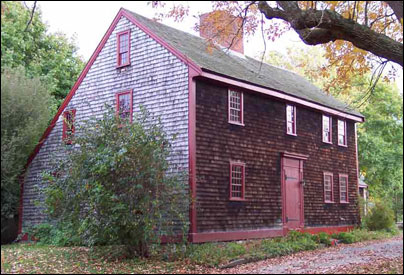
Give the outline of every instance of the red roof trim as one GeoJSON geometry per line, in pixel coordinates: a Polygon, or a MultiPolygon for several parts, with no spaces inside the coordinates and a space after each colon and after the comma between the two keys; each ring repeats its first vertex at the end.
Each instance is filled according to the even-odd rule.
{"type": "Polygon", "coordinates": [[[29,166],[38,153],[47,137],[48,137],[50,133],[55,126],[60,116],[68,105],[70,101],[79,87],[85,77],[98,56],[98,55],[103,48],[120,19],[122,15],[122,11],[119,11],[111,24],[109,28],[85,67],[81,73],[78,79],[69,93],[62,104],[54,118],[51,122],[49,126],[46,130],[33,152],[30,156],[26,165],[26,169],[29,166]]]}
{"type": "Polygon", "coordinates": [[[209,79],[216,82],[222,83],[231,87],[235,87],[264,94],[283,100],[287,102],[292,102],[293,104],[297,104],[320,111],[324,113],[328,113],[345,119],[349,119],[358,122],[364,122],[365,118],[364,117],[346,113],[318,103],[284,93],[284,92],[271,89],[252,83],[247,82],[236,79],[229,76],[218,74],[219,73],[204,70],[201,75],[204,78],[209,79]]]}
{"type": "Polygon", "coordinates": [[[147,34],[153,39],[169,50],[173,54],[186,64],[191,67],[199,73],[202,72],[201,68],[185,56],[163,40],[157,36],[146,27],[144,26],[129,13],[125,10],[121,8],[108,29],[106,33],[97,47],[95,51],[89,60],[87,64],[81,73],[78,79],[69,93],[62,104],[57,113],[53,119],[38,143],[33,152],[30,156],[28,160],[25,168],[28,167],[39,152],[43,144],[55,126],[60,116],[68,105],[70,101],[79,87],[85,77],[109,38],[122,16],[124,16],[130,21],[147,34]]]}

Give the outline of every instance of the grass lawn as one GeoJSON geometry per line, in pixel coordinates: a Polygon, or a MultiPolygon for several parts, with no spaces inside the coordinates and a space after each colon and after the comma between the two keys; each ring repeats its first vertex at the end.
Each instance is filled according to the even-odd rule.
{"type": "MultiPolygon", "coordinates": [[[[32,244],[9,245],[1,247],[1,273],[73,273],[77,274],[84,273],[110,273],[114,274],[127,273],[201,273],[214,272],[215,268],[241,258],[254,261],[292,254],[297,252],[313,250],[329,245],[330,238],[325,235],[314,236],[294,232],[287,237],[264,240],[222,243],[211,243],[199,245],[176,246],[170,245],[154,249],[152,255],[149,259],[125,259],[123,255],[118,252],[123,250],[118,247],[113,248],[109,247],[98,248],[94,250],[80,247],[64,248],[32,244]]],[[[390,238],[394,234],[386,232],[370,232],[359,230],[349,233],[344,233],[337,236],[333,236],[345,243],[351,243],[364,241],[390,238]]]]}

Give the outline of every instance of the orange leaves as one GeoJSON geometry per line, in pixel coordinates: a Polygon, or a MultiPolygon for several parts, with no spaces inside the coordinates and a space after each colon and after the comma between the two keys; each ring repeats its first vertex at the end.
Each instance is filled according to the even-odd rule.
{"type": "MultiPolygon", "coordinates": [[[[306,11],[320,11],[325,10],[334,11],[339,15],[346,19],[352,20],[352,24],[355,28],[347,31],[347,36],[342,36],[337,33],[328,40],[326,34],[324,39],[318,39],[319,43],[324,43],[337,37],[352,41],[357,45],[367,49],[365,50],[354,47],[351,43],[344,40],[337,40],[332,43],[322,44],[322,46],[325,50],[325,56],[330,66],[335,67],[338,78],[333,85],[340,85],[344,87],[348,85],[350,79],[355,75],[362,75],[370,72],[384,60],[375,55],[382,56],[398,64],[396,56],[392,57],[388,54],[396,51],[390,51],[387,54],[379,49],[376,51],[369,46],[369,42],[373,45],[386,44],[386,47],[381,47],[384,49],[391,47],[393,43],[385,43],[384,36],[377,36],[377,34],[382,34],[398,42],[403,43],[403,20],[399,21],[388,4],[383,1],[298,1],[299,8],[306,11]],[[364,28],[368,33],[370,37],[359,36],[367,43],[356,43],[355,30],[364,28]],[[345,38],[351,33],[354,38],[345,38]],[[377,41],[372,41],[375,36],[377,41]],[[369,51],[375,52],[374,56],[369,51]]],[[[244,36],[257,35],[262,36],[269,41],[275,41],[291,29],[291,25],[286,21],[278,19],[266,20],[256,4],[252,1],[212,1],[212,6],[213,10],[225,11],[234,16],[241,16],[243,19],[244,36]]],[[[268,1],[268,10],[280,10],[287,12],[286,8],[280,8],[280,2],[274,1],[268,1]]],[[[337,23],[334,28],[331,21],[331,27],[324,26],[324,30],[332,32],[340,27],[337,23]]],[[[186,13],[179,8],[169,16],[182,16],[186,13]]],[[[231,33],[229,29],[224,28],[222,34],[225,36],[231,33]]],[[[389,78],[395,77],[391,68],[387,76],[389,78]]],[[[328,75],[328,70],[322,70],[321,73],[324,77],[328,75]]],[[[321,22],[315,27],[322,28],[321,24],[326,22],[321,22]]],[[[305,13],[310,16],[310,12],[305,13]]],[[[218,18],[213,18],[215,22],[218,18]]],[[[222,24],[217,24],[223,28],[222,24]]],[[[316,44],[314,40],[312,45],[316,44]]],[[[340,32],[346,31],[345,29],[340,32]]]]}
{"type": "Polygon", "coordinates": [[[167,17],[169,17],[174,18],[175,22],[179,22],[182,21],[185,16],[188,16],[189,12],[189,6],[178,5],[174,5],[167,15],[167,17]]]}

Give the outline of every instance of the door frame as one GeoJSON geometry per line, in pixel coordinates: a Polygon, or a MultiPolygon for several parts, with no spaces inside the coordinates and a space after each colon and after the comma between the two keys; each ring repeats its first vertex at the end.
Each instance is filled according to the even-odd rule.
{"type": "MultiPolygon", "coordinates": [[[[308,159],[308,156],[300,154],[288,152],[281,152],[281,182],[282,204],[282,220],[284,232],[288,231],[288,228],[286,220],[286,208],[287,204],[286,199],[286,192],[285,169],[285,160],[290,159],[299,160],[299,180],[300,182],[304,180],[303,171],[304,161],[308,159]]],[[[300,185],[300,199],[301,205],[300,209],[301,213],[300,228],[304,228],[305,221],[304,214],[304,190],[303,185],[300,185]]]]}

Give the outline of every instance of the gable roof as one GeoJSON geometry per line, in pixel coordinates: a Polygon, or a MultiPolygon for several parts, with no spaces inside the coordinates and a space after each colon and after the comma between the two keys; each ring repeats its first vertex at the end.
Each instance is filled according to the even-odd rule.
{"type": "Polygon", "coordinates": [[[363,118],[360,113],[350,108],[345,104],[326,94],[299,75],[267,64],[263,64],[257,60],[247,57],[240,57],[228,54],[220,50],[215,50],[211,53],[206,51],[207,47],[207,43],[204,39],[162,24],[137,14],[125,9],[121,8],[92,55],[72,88],[41,138],[31,155],[29,157],[25,168],[26,170],[40,150],[43,144],[55,126],[59,118],[67,106],[82,82],[122,16],[126,17],[146,33],[173,53],[181,60],[198,73],[201,69],[208,72],[212,72],[249,83],[258,86],[265,87],[279,91],[301,99],[321,104],[342,112],[353,115],[356,117],[363,118]]]}
{"type": "Polygon", "coordinates": [[[138,22],[149,29],[153,33],[196,64],[205,71],[211,72],[256,85],[285,93],[289,95],[320,104],[342,112],[363,118],[361,114],[346,104],[325,93],[320,89],[299,75],[295,73],[264,63],[249,57],[214,48],[211,50],[207,51],[208,46],[206,40],[200,37],[187,33],[152,20],[125,9],[122,9],[131,16],[138,22]]]}

